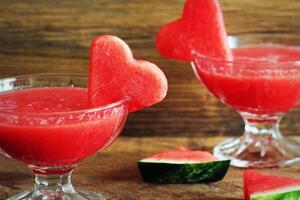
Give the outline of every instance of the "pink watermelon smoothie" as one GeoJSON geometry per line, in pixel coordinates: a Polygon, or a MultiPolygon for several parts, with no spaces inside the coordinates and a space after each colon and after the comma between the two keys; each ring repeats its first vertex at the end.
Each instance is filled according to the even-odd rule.
{"type": "Polygon", "coordinates": [[[82,109],[88,109],[87,98],[87,90],[83,88],[59,87],[48,88],[43,88],[28,89],[0,94],[0,148],[8,155],[26,164],[41,168],[68,166],[75,164],[84,158],[103,148],[115,138],[112,134],[119,133],[116,129],[122,122],[123,117],[127,113],[123,106],[116,106],[104,111],[91,111],[82,109]]]}
{"type": "Polygon", "coordinates": [[[235,61],[226,63],[218,61],[199,59],[199,62],[195,64],[196,73],[209,90],[223,102],[239,111],[257,114],[267,114],[284,113],[298,104],[300,100],[300,68],[297,68],[296,61],[300,61],[300,49],[284,46],[268,45],[262,46],[251,46],[239,48],[233,50],[235,61]],[[214,68],[210,66],[215,65],[214,68]]]}

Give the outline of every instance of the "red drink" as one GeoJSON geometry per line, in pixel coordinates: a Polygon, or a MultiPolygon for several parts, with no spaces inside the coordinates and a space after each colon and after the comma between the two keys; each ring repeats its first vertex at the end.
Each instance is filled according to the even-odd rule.
{"type": "Polygon", "coordinates": [[[238,48],[233,50],[235,57],[234,64],[229,62],[225,64],[221,62],[215,62],[216,68],[211,67],[211,61],[204,61],[197,65],[196,71],[198,75],[209,90],[222,101],[239,111],[257,114],[267,114],[284,113],[298,104],[300,100],[300,71],[295,68],[295,64],[291,65],[291,61],[295,61],[300,60],[300,49],[286,47],[284,46],[267,45],[263,46],[251,46],[238,48]]]}
{"type": "Polygon", "coordinates": [[[298,162],[300,158],[299,148],[300,144],[294,141],[285,139],[281,134],[279,128],[279,123],[283,114],[300,103],[300,48],[298,48],[299,41],[289,35],[248,35],[228,38],[231,46],[235,47],[232,51],[234,56],[233,60],[225,60],[204,56],[197,52],[193,52],[193,67],[197,76],[212,94],[213,94],[224,103],[237,111],[242,117],[245,123],[245,128],[243,136],[236,138],[230,138],[218,144],[214,149],[214,155],[219,159],[230,159],[233,166],[240,167],[276,167],[288,165],[298,162]]]}
{"type": "MultiPolygon", "coordinates": [[[[6,154],[35,168],[52,168],[67,167],[73,165],[88,156],[105,147],[113,141],[122,128],[127,112],[126,107],[121,104],[104,109],[89,109],[87,102],[87,92],[85,88],[63,87],[46,87],[40,88],[28,89],[2,93],[0,95],[0,147],[6,154]]],[[[49,170],[44,173],[52,173],[49,170]]]]}

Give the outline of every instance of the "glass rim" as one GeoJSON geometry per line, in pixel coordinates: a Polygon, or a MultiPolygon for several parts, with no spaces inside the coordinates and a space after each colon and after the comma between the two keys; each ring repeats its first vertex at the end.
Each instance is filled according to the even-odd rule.
{"type": "MultiPolygon", "coordinates": [[[[191,53],[192,57],[192,61],[190,62],[194,62],[196,58],[200,58],[204,60],[215,62],[221,62],[229,64],[271,64],[269,65],[292,64],[299,65],[300,67],[300,58],[296,60],[290,61],[278,61],[274,62],[270,61],[247,61],[239,60],[235,61],[235,60],[226,59],[210,56],[205,55],[193,49],[191,53]]],[[[300,31],[294,31],[296,32],[284,33],[254,33],[256,34],[250,33],[244,33],[233,35],[228,35],[227,38],[229,47],[232,40],[234,42],[235,39],[241,38],[259,38],[270,37],[278,35],[280,35],[276,37],[278,37],[282,36],[283,38],[286,36],[295,36],[300,38],[299,33],[300,35],[300,31]]],[[[289,48],[296,48],[300,50],[300,46],[294,45],[286,45],[274,42],[273,42],[268,41],[263,43],[257,44],[251,44],[241,45],[241,47],[245,47],[249,46],[266,44],[269,45],[282,46],[286,46],[289,48]]],[[[236,47],[232,48],[231,46],[230,49],[235,49],[236,47]]]]}
{"type": "MultiPolygon", "coordinates": [[[[280,64],[288,65],[286,64],[298,66],[300,67],[300,58],[299,60],[287,61],[278,61],[274,62],[270,61],[246,61],[236,60],[238,61],[233,60],[225,59],[209,56],[199,53],[194,50],[190,53],[192,54],[192,59],[191,63],[195,63],[196,61],[194,60],[199,59],[200,59],[208,61],[221,63],[230,64],[247,64],[258,65],[256,64],[263,65],[261,64],[270,65],[282,65],[280,64]]],[[[278,68],[275,70],[279,70],[278,68]]],[[[300,52],[300,47],[299,50],[300,52]]],[[[300,68],[299,69],[300,71],[300,68]]]]}
{"type": "MultiPolygon", "coordinates": [[[[4,113],[4,112],[0,110],[0,115],[11,116],[21,115],[24,116],[31,116],[29,117],[36,116],[42,116],[49,115],[54,116],[58,115],[79,114],[96,112],[109,109],[120,106],[121,105],[128,107],[127,102],[128,102],[130,98],[129,96],[125,96],[119,100],[114,102],[99,106],[94,106],[90,108],[86,108],[82,109],[67,111],[59,111],[47,113],[43,112],[37,113],[21,112],[23,113],[4,113]]],[[[89,80],[88,79],[88,75],[75,74],[59,73],[35,73],[37,74],[33,74],[14,76],[0,78],[0,81],[14,79],[27,79],[31,77],[36,78],[49,77],[58,78],[59,76],[64,77],[76,77],[89,80]]],[[[15,90],[7,90],[9,91],[0,92],[0,94],[4,93],[5,92],[10,92],[15,90]]],[[[79,88],[83,88],[87,89],[87,87],[77,87],[79,88]]],[[[57,86],[55,87],[59,87],[61,86],[57,86]]],[[[64,86],[67,87],[69,86],[64,86]]]]}

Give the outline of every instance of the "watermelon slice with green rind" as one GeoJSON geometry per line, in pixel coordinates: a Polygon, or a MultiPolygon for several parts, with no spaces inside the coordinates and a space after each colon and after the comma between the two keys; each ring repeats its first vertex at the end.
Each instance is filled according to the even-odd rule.
{"type": "Polygon", "coordinates": [[[90,59],[89,78],[88,93],[90,104],[93,106],[102,106],[116,102],[128,97],[128,106],[129,112],[133,112],[155,104],[163,100],[166,95],[168,87],[167,79],[162,71],[154,64],[147,61],[134,59],[133,55],[128,45],[118,37],[110,35],[103,35],[94,38],[91,45],[90,52],[90,59]]]}
{"type": "Polygon", "coordinates": [[[203,183],[219,181],[223,179],[227,172],[230,164],[229,160],[220,161],[215,158],[210,153],[203,151],[199,151],[189,150],[184,148],[180,148],[156,154],[147,158],[143,159],[138,162],[139,169],[144,181],[146,182],[159,183],[203,183]]]}
{"type": "Polygon", "coordinates": [[[275,176],[266,174],[252,170],[246,170],[244,173],[244,194],[245,200],[300,200],[300,179],[291,178],[287,177],[275,176]]]}
{"type": "Polygon", "coordinates": [[[232,59],[232,54],[227,41],[227,35],[223,17],[222,9],[218,1],[219,0],[187,0],[185,4],[181,18],[163,26],[158,33],[156,39],[156,46],[159,53],[164,56],[171,59],[183,61],[192,61],[192,52],[195,51],[200,54],[212,57],[226,59],[232,59]]]}

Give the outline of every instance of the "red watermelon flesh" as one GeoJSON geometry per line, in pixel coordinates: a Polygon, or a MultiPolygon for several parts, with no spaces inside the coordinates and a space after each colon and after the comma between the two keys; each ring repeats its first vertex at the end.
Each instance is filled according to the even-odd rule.
{"type": "Polygon", "coordinates": [[[88,92],[90,101],[94,107],[95,106],[105,105],[111,103],[121,100],[126,97],[129,97],[128,106],[129,112],[133,112],[152,105],[161,101],[166,96],[168,84],[167,85],[167,80],[164,74],[155,64],[141,60],[135,60],[129,47],[124,41],[117,37],[109,35],[103,35],[95,38],[92,42],[90,52],[90,60],[89,79],[88,92]]]}
{"type": "Polygon", "coordinates": [[[141,161],[148,162],[152,161],[157,162],[162,162],[164,161],[170,163],[174,162],[175,163],[196,163],[203,162],[216,161],[217,159],[211,154],[209,152],[196,150],[190,150],[182,147],[180,148],[171,150],[163,152],[153,155],[150,157],[144,159],[141,161]]]}
{"type": "Polygon", "coordinates": [[[183,13],[181,18],[162,27],[157,35],[156,42],[156,47],[160,54],[168,58],[177,60],[188,61],[192,60],[191,54],[193,50],[205,56],[216,57],[226,59],[231,59],[232,55],[227,43],[227,36],[222,10],[219,4],[218,0],[187,0],[183,10],[183,13]]]}
{"type": "Polygon", "coordinates": [[[300,189],[300,179],[276,176],[266,174],[252,170],[246,170],[244,173],[244,196],[245,200],[251,200],[251,198],[255,195],[266,193],[270,193],[274,192],[291,188],[296,188],[300,189]]]}
{"type": "Polygon", "coordinates": [[[228,170],[230,164],[230,160],[217,160],[213,155],[208,152],[196,150],[192,150],[184,148],[179,148],[159,153],[146,158],[139,161],[138,164],[139,169],[144,181],[154,183],[165,183],[169,184],[174,183],[203,183],[214,182],[222,180],[226,174],[228,170]]]}

